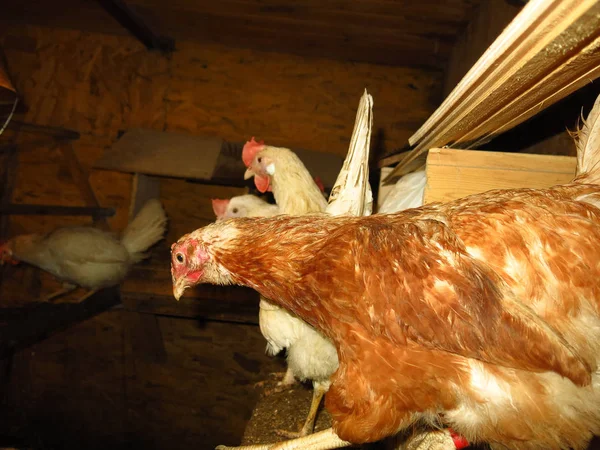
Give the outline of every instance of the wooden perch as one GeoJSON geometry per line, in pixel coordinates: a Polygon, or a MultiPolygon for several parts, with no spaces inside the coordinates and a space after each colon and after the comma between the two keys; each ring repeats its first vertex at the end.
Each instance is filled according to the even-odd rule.
{"type": "Polygon", "coordinates": [[[42,205],[20,204],[9,204],[5,206],[0,206],[0,215],[41,215],[74,216],[110,217],[115,214],[115,210],[111,208],[91,207],[79,207],[55,205],[42,205]]]}
{"type": "Polygon", "coordinates": [[[59,304],[43,303],[36,303],[20,308],[0,308],[0,358],[4,357],[14,350],[29,346],[44,339],[53,334],[94,316],[120,303],[118,287],[101,290],[80,303],[63,303],[59,304]]]}
{"type": "Polygon", "coordinates": [[[150,50],[158,50],[163,53],[172,53],[175,49],[175,42],[172,38],[160,35],[154,32],[137,13],[132,10],[123,0],[99,0],[99,2],[109,14],[150,50]]]}
{"type": "Polygon", "coordinates": [[[24,122],[12,119],[8,126],[9,129],[13,129],[20,132],[42,134],[50,135],[52,137],[58,140],[78,140],[80,137],[80,133],[76,131],[64,128],[47,126],[24,122]]]}

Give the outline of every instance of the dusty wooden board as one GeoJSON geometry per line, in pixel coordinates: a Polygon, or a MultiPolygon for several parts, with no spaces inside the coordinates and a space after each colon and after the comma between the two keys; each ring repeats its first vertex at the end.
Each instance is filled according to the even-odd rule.
{"type": "Polygon", "coordinates": [[[207,180],[211,178],[221,149],[222,140],[218,139],[204,138],[185,133],[169,132],[169,133],[153,130],[134,129],[125,133],[111,148],[106,150],[102,158],[96,162],[95,167],[105,169],[154,175],[159,175],[183,178],[191,178],[207,180]]]}
{"type": "Polygon", "coordinates": [[[430,149],[426,166],[427,182],[424,199],[425,203],[436,202],[446,202],[469,195],[495,189],[526,188],[544,188],[571,181],[575,174],[576,158],[564,156],[523,154],[479,151],[474,150],[438,149],[430,149]]]}
{"type": "MultiPolygon", "coordinates": [[[[125,133],[111,148],[106,150],[101,159],[94,164],[96,168],[170,177],[193,179],[241,186],[245,185],[243,176],[246,169],[241,158],[242,144],[227,143],[219,139],[200,137],[185,133],[167,132],[152,130],[133,129],[125,133]]],[[[326,187],[332,188],[343,163],[342,158],[332,154],[299,149],[293,149],[305,164],[312,175],[320,177],[326,187]]]]}
{"type": "Polygon", "coordinates": [[[541,110],[556,102],[600,75],[600,3],[592,0],[580,0],[558,1],[534,0],[529,3],[488,49],[429,119],[408,141],[415,147],[389,176],[394,176],[404,165],[429,148],[447,145],[468,148],[490,139],[503,131],[524,121],[541,110]]]}

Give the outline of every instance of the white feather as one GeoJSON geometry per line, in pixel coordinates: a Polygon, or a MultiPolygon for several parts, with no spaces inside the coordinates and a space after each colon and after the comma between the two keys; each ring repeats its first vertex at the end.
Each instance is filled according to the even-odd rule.
{"type": "Polygon", "coordinates": [[[121,240],[121,242],[128,251],[133,262],[138,262],[146,257],[145,253],[148,249],[162,238],[165,232],[167,221],[166,213],[158,199],[150,199],[142,208],[124,231],[121,240]]]}
{"type": "MultiPolygon", "coordinates": [[[[586,119],[582,120],[584,124],[573,134],[576,140],[577,156],[577,175],[594,172],[594,169],[598,169],[598,165],[600,162],[600,95],[596,100],[592,109],[586,119]]],[[[599,179],[589,180],[597,183],[599,179]]]]}
{"type": "Polygon", "coordinates": [[[377,213],[392,213],[402,211],[406,209],[419,207],[423,205],[424,201],[424,193],[427,180],[425,168],[408,174],[400,178],[386,196],[381,205],[377,213]]]}
{"type": "Polygon", "coordinates": [[[369,182],[369,160],[370,142],[373,117],[372,111],[373,100],[366,90],[360,100],[355,121],[354,129],[347,156],[330,195],[326,212],[333,215],[340,215],[345,214],[359,216],[366,216],[372,213],[373,196],[369,182]]]}

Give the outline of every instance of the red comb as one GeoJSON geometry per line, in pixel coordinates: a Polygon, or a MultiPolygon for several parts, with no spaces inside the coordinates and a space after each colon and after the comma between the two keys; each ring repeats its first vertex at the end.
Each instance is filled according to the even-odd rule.
{"type": "Polygon", "coordinates": [[[213,210],[217,218],[221,218],[225,215],[227,208],[228,205],[230,201],[229,199],[212,199],[212,204],[213,210]]]}
{"type": "Polygon", "coordinates": [[[315,182],[319,188],[321,192],[325,193],[325,187],[322,181],[319,176],[316,176],[314,179],[315,182]]]}
{"type": "Polygon", "coordinates": [[[253,136],[251,140],[246,142],[243,148],[242,155],[242,159],[247,168],[252,162],[252,161],[257,153],[264,148],[264,141],[256,142],[253,136]]]}

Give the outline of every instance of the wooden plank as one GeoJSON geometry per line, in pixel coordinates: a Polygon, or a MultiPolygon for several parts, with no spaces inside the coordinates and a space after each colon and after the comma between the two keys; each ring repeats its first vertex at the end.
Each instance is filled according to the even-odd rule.
{"type": "MultiPolygon", "coordinates": [[[[13,190],[15,185],[18,167],[18,147],[15,145],[11,145],[2,148],[3,158],[3,168],[0,186],[1,191],[0,202],[0,208],[8,207],[11,203],[13,190]]],[[[9,219],[8,215],[3,215],[0,219],[0,239],[3,240],[7,238],[9,223],[9,219]]]]}
{"type": "Polygon", "coordinates": [[[96,293],[80,303],[64,303],[58,304],[38,303],[22,308],[0,308],[0,359],[15,349],[24,348],[42,340],[55,333],[94,316],[120,303],[118,288],[108,288],[96,293]]]}
{"type": "Polygon", "coordinates": [[[592,0],[547,1],[535,0],[529,3],[490,47],[431,117],[408,141],[415,147],[396,169],[396,171],[429,148],[447,145],[466,148],[488,140],[496,134],[518,124],[582,86],[600,74],[600,3],[592,0]]]}
{"type": "MultiPolygon", "coordinates": [[[[384,40],[397,41],[407,40],[414,36],[432,36],[432,38],[441,38],[454,39],[462,23],[440,17],[436,20],[426,15],[419,16],[406,14],[379,15],[375,14],[360,14],[342,9],[329,9],[326,4],[307,7],[291,3],[285,7],[271,3],[270,7],[263,4],[228,0],[217,2],[196,2],[185,5],[171,5],[169,12],[175,16],[186,16],[194,18],[198,15],[225,19],[233,26],[236,20],[248,22],[258,27],[273,29],[285,29],[289,31],[304,32],[309,25],[311,32],[320,33],[324,38],[340,35],[350,36],[361,36],[366,40],[377,38],[384,40]],[[369,32],[365,33],[365,26],[369,26],[369,32]]],[[[150,2],[135,0],[132,4],[139,10],[146,10],[162,13],[164,9],[155,4],[147,8],[143,7],[150,2]]]]}
{"type": "Polygon", "coordinates": [[[427,167],[439,166],[462,167],[509,170],[518,171],[528,171],[544,173],[552,173],[567,174],[573,177],[575,172],[574,158],[566,156],[555,156],[549,157],[542,155],[500,152],[487,152],[476,150],[464,150],[442,148],[440,149],[431,149],[427,161],[427,167]]]}
{"type": "Polygon", "coordinates": [[[126,132],[111,148],[106,150],[100,160],[94,164],[96,168],[154,175],[209,180],[211,177],[218,158],[222,143],[222,139],[206,138],[200,137],[185,133],[165,132],[154,130],[133,129],[126,132]]]}
{"type": "Polygon", "coordinates": [[[278,28],[264,23],[263,21],[198,13],[178,14],[169,10],[155,11],[149,8],[139,7],[139,11],[150,23],[167,29],[169,33],[178,40],[201,41],[240,48],[248,48],[288,53],[303,56],[388,65],[418,67],[438,70],[442,68],[451,48],[450,39],[439,39],[434,36],[408,34],[394,40],[390,37],[371,36],[360,29],[354,33],[342,32],[333,35],[326,27],[312,23],[303,25],[288,23],[278,28]]]}
{"type": "MultiPolygon", "coordinates": [[[[243,144],[225,142],[219,139],[199,137],[191,134],[135,129],[127,132],[111,148],[106,150],[101,159],[94,166],[98,168],[171,177],[195,179],[237,186],[243,186],[247,184],[242,177],[246,169],[241,158],[243,144]]],[[[304,163],[313,176],[319,176],[327,189],[333,187],[344,160],[337,155],[301,149],[293,149],[304,163]]]]}
{"type": "Polygon", "coordinates": [[[45,134],[59,140],[76,140],[80,138],[80,132],[60,127],[54,127],[25,122],[13,119],[9,124],[8,129],[13,129],[24,133],[45,134]]]}
{"type": "MultiPolygon", "coordinates": [[[[168,264],[164,264],[164,261],[169,261],[170,257],[162,259],[163,263],[163,268],[154,268],[145,266],[142,264],[133,267],[126,278],[121,285],[121,291],[123,295],[131,294],[156,295],[171,298],[175,301],[173,297],[172,286],[172,279],[168,264]]],[[[254,302],[258,298],[258,294],[251,289],[237,286],[225,286],[199,285],[186,291],[184,298],[188,298],[204,300],[209,300],[220,299],[225,302],[239,300],[254,302]]]]}
{"type": "Polygon", "coordinates": [[[159,245],[154,250],[150,260],[132,267],[127,277],[122,283],[120,289],[123,304],[127,310],[151,314],[190,318],[201,318],[233,322],[258,324],[258,309],[259,297],[257,292],[249,288],[237,286],[217,286],[205,284],[188,289],[179,302],[174,299],[172,289],[172,281],[169,264],[170,258],[170,250],[168,245],[159,245]]]}
{"type": "MultiPolygon", "coordinates": [[[[419,2],[408,0],[397,0],[393,2],[385,0],[329,0],[325,2],[317,0],[298,0],[292,3],[283,3],[279,0],[225,0],[214,6],[216,8],[221,7],[221,11],[229,11],[236,8],[242,9],[253,8],[259,13],[272,14],[277,13],[290,15],[301,14],[307,14],[307,20],[312,17],[308,14],[331,13],[334,20],[336,13],[350,14],[367,19],[372,17],[409,18],[455,23],[459,26],[469,20],[471,10],[480,2],[471,0],[446,0],[442,3],[437,0],[426,0],[419,2]]],[[[174,8],[186,10],[204,10],[205,6],[196,0],[175,0],[169,4],[174,8]]],[[[162,0],[130,0],[130,4],[158,8],[165,4],[162,0]]]]}
{"type": "MultiPolygon", "coordinates": [[[[61,151],[65,159],[66,159],[69,170],[74,182],[80,190],[86,206],[99,209],[101,207],[89,181],[89,174],[81,165],[73,149],[71,141],[67,141],[59,145],[61,151]]],[[[109,232],[110,228],[105,217],[100,215],[93,215],[92,218],[95,226],[109,232]]]]}
{"type": "Polygon", "coordinates": [[[471,150],[430,149],[426,167],[427,177],[427,182],[424,199],[425,203],[436,202],[445,202],[494,189],[527,188],[546,188],[554,185],[566,183],[572,180],[575,174],[576,162],[575,157],[475,151],[471,150]]]}
{"type": "MultiPolygon", "coordinates": [[[[127,315],[127,319],[131,332],[130,337],[134,356],[147,362],[156,363],[154,364],[166,362],[166,352],[162,338],[161,332],[156,317],[149,315],[144,315],[137,312],[131,312],[127,315]]],[[[132,191],[130,208],[129,221],[133,220],[145,203],[151,199],[160,197],[160,183],[158,178],[135,173],[132,182],[132,191]]]]}
{"type": "Polygon", "coordinates": [[[143,314],[136,311],[127,311],[126,316],[126,320],[130,333],[131,344],[134,357],[153,364],[161,364],[167,362],[167,353],[163,341],[157,317],[153,314],[143,314]]]}
{"type": "Polygon", "coordinates": [[[178,302],[170,295],[160,295],[148,293],[125,292],[121,293],[123,303],[128,311],[156,316],[165,316],[199,320],[207,320],[258,325],[259,302],[258,293],[252,300],[245,297],[233,297],[225,287],[221,290],[213,293],[209,293],[200,291],[194,295],[187,294],[178,302]],[[207,298],[197,298],[199,293],[207,298]]]}
{"type": "Polygon", "coordinates": [[[443,95],[447,96],[469,70],[477,61],[486,50],[520,11],[523,5],[503,0],[488,0],[481,3],[476,9],[451,50],[449,61],[445,74],[443,95]]]}
{"type": "Polygon", "coordinates": [[[158,50],[164,53],[171,53],[175,48],[175,43],[173,39],[168,37],[159,35],[146,24],[143,19],[122,0],[99,0],[99,2],[110,15],[145,45],[150,50],[158,50]]]}
{"type": "Polygon", "coordinates": [[[6,206],[0,206],[0,214],[7,215],[45,215],[68,216],[86,216],[109,217],[113,216],[115,213],[114,209],[110,208],[82,207],[55,205],[41,205],[19,204],[10,204],[6,206]]]}
{"type": "Polygon", "coordinates": [[[129,221],[133,220],[137,214],[147,201],[154,198],[160,198],[160,180],[156,177],[151,177],[143,174],[135,173],[132,182],[132,188],[131,201],[129,211],[129,221]]]}

